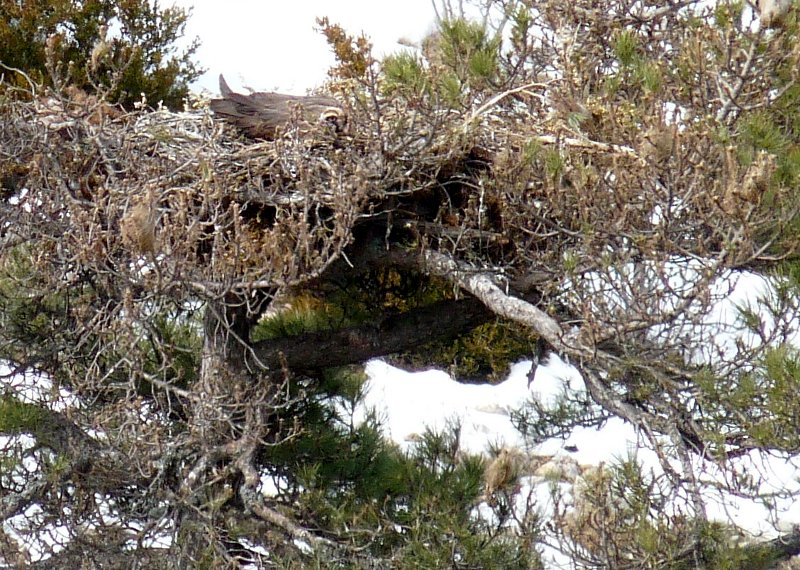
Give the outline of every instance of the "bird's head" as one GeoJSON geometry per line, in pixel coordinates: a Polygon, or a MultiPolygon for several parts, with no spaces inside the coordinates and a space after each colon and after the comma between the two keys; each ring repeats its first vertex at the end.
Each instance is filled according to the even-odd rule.
{"type": "Polygon", "coordinates": [[[336,134],[348,134],[348,124],[347,115],[341,107],[329,107],[324,109],[320,115],[320,121],[325,124],[330,126],[336,134]]]}

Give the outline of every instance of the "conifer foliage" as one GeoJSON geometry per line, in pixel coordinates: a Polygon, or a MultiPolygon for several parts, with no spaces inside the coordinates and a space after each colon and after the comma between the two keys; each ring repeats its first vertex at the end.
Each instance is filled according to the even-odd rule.
{"type": "Polygon", "coordinates": [[[197,47],[197,39],[182,51],[174,43],[182,37],[188,13],[177,7],[162,8],[149,0],[55,0],[46,2],[2,0],[0,4],[0,57],[8,86],[29,87],[21,74],[8,73],[13,69],[22,71],[37,84],[63,89],[69,86],[91,92],[101,92],[109,103],[120,103],[129,108],[143,96],[153,104],[160,102],[172,108],[180,108],[188,92],[188,86],[202,72],[191,59],[197,47]]]}

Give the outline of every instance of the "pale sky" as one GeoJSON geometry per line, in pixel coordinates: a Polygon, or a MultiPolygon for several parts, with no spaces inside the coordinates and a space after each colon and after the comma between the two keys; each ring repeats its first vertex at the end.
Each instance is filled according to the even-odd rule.
{"type": "Polygon", "coordinates": [[[245,85],[258,90],[273,90],[295,94],[302,94],[325,81],[327,70],[334,61],[323,35],[315,30],[317,17],[327,16],[331,22],[341,24],[352,36],[364,32],[374,44],[374,53],[379,56],[399,50],[398,40],[401,36],[417,42],[434,27],[434,13],[430,0],[401,0],[391,1],[369,0],[292,0],[279,2],[272,0],[173,0],[174,5],[193,9],[186,31],[187,38],[199,37],[202,43],[196,58],[208,71],[196,85],[217,94],[217,76],[223,72],[232,88],[238,89],[245,85]]]}

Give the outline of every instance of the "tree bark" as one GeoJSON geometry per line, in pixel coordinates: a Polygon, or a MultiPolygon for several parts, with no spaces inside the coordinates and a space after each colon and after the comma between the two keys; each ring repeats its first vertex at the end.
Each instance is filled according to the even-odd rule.
{"type": "Polygon", "coordinates": [[[260,363],[274,369],[285,363],[290,368],[308,370],[363,362],[367,359],[413,349],[431,342],[451,339],[461,335],[495,318],[495,314],[474,298],[470,297],[465,299],[440,301],[427,306],[397,315],[388,316],[375,323],[368,323],[335,331],[314,333],[263,341],[254,344],[252,352],[260,363]]]}

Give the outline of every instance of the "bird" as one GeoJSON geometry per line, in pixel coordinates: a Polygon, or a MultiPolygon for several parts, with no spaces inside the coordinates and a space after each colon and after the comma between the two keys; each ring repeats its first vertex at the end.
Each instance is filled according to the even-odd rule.
{"type": "Polygon", "coordinates": [[[503,448],[491,462],[486,469],[484,475],[484,500],[491,505],[496,504],[495,494],[499,491],[504,489],[519,478],[521,459],[516,451],[503,448]]]}
{"type": "Polygon", "coordinates": [[[158,221],[158,212],[153,193],[151,189],[145,196],[137,199],[123,217],[120,224],[121,233],[123,241],[132,252],[140,254],[154,253],[156,246],[156,228],[158,221]]]}
{"type": "Polygon", "coordinates": [[[243,131],[246,136],[255,139],[274,140],[279,137],[286,126],[293,117],[296,109],[301,120],[309,124],[319,123],[330,126],[337,135],[346,132],[347,116],[341,103],[332,97],[324,96],[295,96],[271,92],[256,92],[246,95],[234,92],[229,87],[221,73],[218,82],[222,98],[210,100],[210,109],[219,117],[243,131]]]}
{"type": "Polygon", "coordinates": [[[792,0],[757,0],[756,4],[758,8],[761,22],[761,27],[765,29],[781,27],[785,17],[791,8],[792,4],[792,0]]]}

